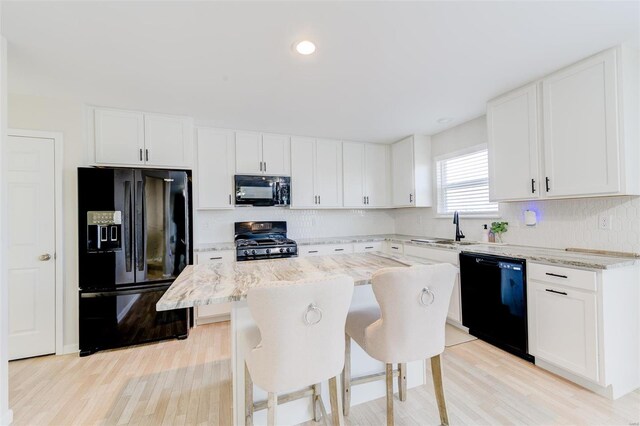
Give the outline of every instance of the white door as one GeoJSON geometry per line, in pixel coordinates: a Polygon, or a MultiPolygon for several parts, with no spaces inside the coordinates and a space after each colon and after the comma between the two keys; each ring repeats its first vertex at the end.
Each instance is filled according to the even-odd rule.
{"type": "Polygon", "coordinates": [[[540,198],[541,187],[544,192],[544,183],[539,182],[538,135],[538,117],[537,84],[534,83],[500,98],[489,102],[487,106],[488,144],[489,157],[490,191],[491,199],[495,201],[506,200],[522,200],[540,198]]]}
{"type": "Polygon", "coordinates": [[[290,166],[290,136],[265,134],[262,137],[262,150],[263,172],[269,175],[276,175],[280,176],[284,175],[289,176],[291,171],[290,166]]]}
{"type": "Polygon", "coordinates": [[[192,129],[187,119],[157,115],[145,114],[144,120],[145,124],[145,162],[147,165],[171,167],[182,167],[192,162],[187,157],[188,132],[192,129]]]}
{"type": "Polygon", "coordinates": [[[236,174],[263,174],[262,153],[262,139],[260,133],[250,132],[236,132],[236,174]]]}
{"type": "Polygon", "coordinates": [[[314,185],[315,155],[315,139],[311,138],[297,137],[293,137],[291,143],[291,207],[297,208],[306,207],[312,208],[317,207],[317,196],[314,185]]]}
{"type": "Polygon", "coordinates": [[[110,110],[96,109],[94,115],[96,163],[105,164],[144,164],[144,117],[142,113],[134,112],[110,110]]]}
{"type": "Polygon", "coordinates": [[[388,186],[387,178],[388,174],[387,149],[386,145],[376,144],[365,144],[365,194],[367,197],[367,207],[385,207],[388,203],[388,186]]]}
{"type": "Polygon", "coordinates": [[[55,353],[55,256],[54,140],[48,139],[9,136],[7,145],[8,235],[9,331],[9,359],[15,359],[55,353]]]}
{"type": "Polygon", "coordinates": [[[392,145],[391,151],[392,161],[392,201],[393,206],[411,206],[415,204],[415,196],[414,189],[415,185],[414,178],[414,153],[413,138],[409,137],[392,145]]]}
{"type": "Polygon", "coordinates": [[[542,81],[543,89],[545,176],[549,178],[547,196],[553,197],[614,193],[620,191],[619,154],[617,100],[616,51],[609,50],[551,75],[542,81]]]}
{"type": "Polygon", "coordinates": [[[316,143],[316,159],[315,186],[318,197],[318,203],[320,207],[342,207],[342,143],[339,141],[318,139],[316,143]]]}
{"type": "Polygon", "coordinates": [[[233,208],[233,182],[235,158],[235,146],[234,135],[232,131],[219,130],[207,128],[197,128],[197,189],[198,209],[220,209],[233,208]]]}
{"type": "Polygon", "coordinates": [[[345,207],[363,207],[365,204],[364,182],[365,152],[364,143],[343,142],[343,180],[344,184],[343,193],[345,207]]]}

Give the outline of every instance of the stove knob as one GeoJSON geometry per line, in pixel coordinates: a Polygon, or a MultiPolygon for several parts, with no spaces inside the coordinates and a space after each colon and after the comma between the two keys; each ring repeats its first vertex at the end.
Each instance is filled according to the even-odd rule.
{"type": "Polygon", "coordinates": [[[292,250],[290,248],[286,248],[286,252],[288,253],[292,250]]]}
{"type": "Polygon", "coordinates": [[[286,251],[285,250],[284,248],[280,248],[280,252],[282,253],[286,251]]]}
{"type": "Polygon", "coordinates": [[[268,248],[265,250],[266,254],[270,254],[271,253],[271,249],[268,248]]]}
{"type": "Polygon", "coordinates": [[[256,250],[252,250],[251,252],[254,256],[256,254],[256,250]]]}
{"type": "Polygon", "coordinates": [[[248,250],[244,250],[244,255],[249,255],[249,251],[248,250]]]}

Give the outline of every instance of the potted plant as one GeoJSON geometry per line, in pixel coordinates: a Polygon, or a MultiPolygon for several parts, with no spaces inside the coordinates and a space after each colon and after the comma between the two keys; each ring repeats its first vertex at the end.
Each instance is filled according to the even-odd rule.
{"type": "Polygon", "coordinates": [[[508,222],[492,222],[491,227],[491,232],[495,235],[496,241],[497,242],[501,243],[503,242],[502,238],[502,234],[508,231],[508,222]]]}

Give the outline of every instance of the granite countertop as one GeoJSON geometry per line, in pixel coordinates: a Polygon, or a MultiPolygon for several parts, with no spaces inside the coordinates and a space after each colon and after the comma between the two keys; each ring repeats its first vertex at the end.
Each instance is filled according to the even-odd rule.
{"type": "MultiPolygon", "coordinates": [[[[640,263],[640,258],[634,257],[614,256],[566,251],[567,250],[503,244],[472,242],[452,243],[438,243],[437,240],[447,240],[443,238],[392,234],[380,234],[378,235],[371,235],[299,239],[295,241],[301,246],[327,244],[344,244],[362,242],[389,241],[415,246],[449,250],[459,252],[467,252],[520,258],[536,262],[574,267],[593,269],[608,269],[632,266],[640,263]]],[[[196,251],[235,250],[234,242],[228,243],[217,243],[199,246],[196,251]]]]}
{"type": "Polygon", "coordinates": [[[312,257],[296,257],[283,259],[261,260],[246,262],[227,262],[187,266],[158,302],[155,308],[160,311],[236,301],[244,299],[249,288],[266,284],[275,281],[292,281],[325,277],[329,275],[344,273],[353,277],[356,285],[369,284],[372,274],[379,269],[386,267],[408,266],[434,263],[434,261],[406,256],[388,255],[380,253],[359,253],[312,257]]]}

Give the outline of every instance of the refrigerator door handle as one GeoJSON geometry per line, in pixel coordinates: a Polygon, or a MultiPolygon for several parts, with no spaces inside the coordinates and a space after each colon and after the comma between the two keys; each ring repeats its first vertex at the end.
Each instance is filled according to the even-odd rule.
{"type": "Polygon", "coordinates": [[[132,272],[132,237],[131,233],[132,225],[132,185],[132,181],[124,181],[124,216],[122,238],[124,239],[125,263],[126,272],[132,272]]]}
{"type": "Polygon", "coordinates": [[[160,286],[148,286],[144,287],[132,288],[122,290],[112,291],[92,292],[84,293],[80,293],[80,298],[86,299],[89,298],[108,297],[128,295],[155,292],[163,290],[166,290],[170,287],[167,285],[162,285],[160,286]]]}
{"type": "MultiPolygon", "coordinates": [[[[144,191],[142,177],[136,179],[136,207],[135,228],[134,226],[135,233],[136,255],[136,271],[145,271],[145,251],[144,236],[143,232],[144,228],[144,191]]],[[[140,281],[137,278],[136,281],[140,281]]]]}

